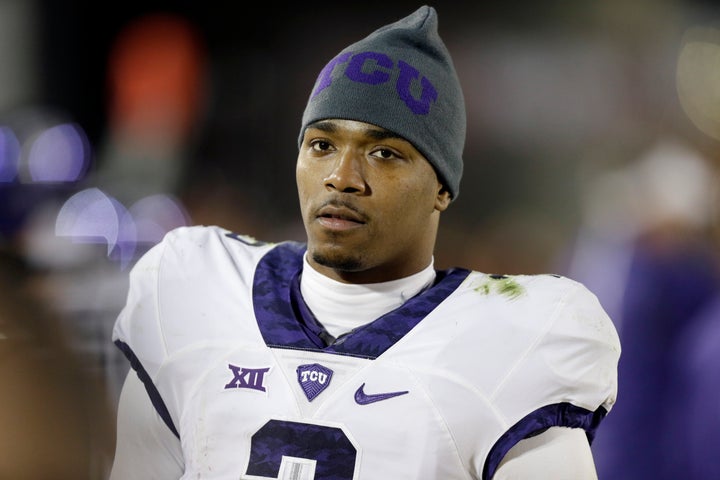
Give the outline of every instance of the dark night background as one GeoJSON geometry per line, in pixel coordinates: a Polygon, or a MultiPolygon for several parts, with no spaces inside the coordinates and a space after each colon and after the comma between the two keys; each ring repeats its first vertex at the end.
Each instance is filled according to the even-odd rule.
{"type": "MultiPolygon", "coordinates": [[[[25,326],[39,324],[28,304],[47,307],[48,319],[107,397],[84,395],[84,400],[100,400],[110,411],[107,431],[95,415],[88,419],[94,461],[88,480],[102,479],[110,463],[115,405],[128,364],[110,341],[111,329],[126,296],[128,267],[168,229],[179,224],[215,224],[268,241],[303,240],[294,176],[300,118],[317,73],[337,52],[381,26],[406,16],[423,3],[406,1],[251,3],[215,1],[162,1],[0,0],[0,275],[24,295],[0,294],[0,354],[7,329],[4,317],[25,326]],[[119,38],[136,21],[161,12],[190,22],[202,51],[202,95],[188,134],[163,144],[163,136],[114,129],[110,63],[119,38]],[[44,183],[32,176],[32,153],[43,133],[70,122],[78,127],[50,144],[50,161],[59,159],[74,131],[86,135],[87,176],[44,183]],[[137,235],[136,243],[121,236],[128,224],[137,235]]],[[[654,479],[651,469],[670,459],[660,446],[666,424],[659,422],[664,408],[674,413],[677,389],[662,390],[676,365],[673,352],[702,302],[697,297],[714,291],[718,248],[718,168],[720,164],[720,8],[713,2],[682,0],[556,0],[503,2],[437,1],[440,33],[452,54],[466,99],[468,127],[460,196],[442,216],[435,261],[439,269],[459,265],[491,273],[558,273],[577,279],[593,290],[620,330],[627,371],[617,410],[610,414],[596,457],[600,471],[614,480],[621,478],[614,467],[633,478],[632,464],[654,479]],[[692,268],[712,279],[687,273],[686,255],[698,245],[709,246],[710,257],[693,258],[692,268]],[[637,253],[643,262],[637,273],[629,266],[637,253]]],[[[133,89],[148,78],[142,71],[127,70],[122,77],[133,89]]],[[[26,351],[51,360],[55,352],[41,342],[26,351]]],[[[68,394],[62,389],[44,396],[68,394]]]]}

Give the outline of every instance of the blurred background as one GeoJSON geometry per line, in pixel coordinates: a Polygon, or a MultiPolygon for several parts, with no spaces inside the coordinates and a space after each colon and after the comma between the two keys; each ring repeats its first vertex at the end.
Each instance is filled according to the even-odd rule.
{"type": "MultiPolygon", "coordinates": [[[[336,52],[378,27],[409,14],[422,3],[406,1],[244,6],[237,2],[152,1],[0,0],[0,379],[0,478],[106,478],[114,446],[114,413],[121,384],[129,366],[110,340],[113,323],[125,299],[129,267],[170,229],[184,225],[215,224],[268,241],[304,240],[295,191],[294,167],[301,114],[317,73],[336,52]]],[[[623,345],[618,402],[593,443],[600,479],[720,478],[720,463],[712,450],[720,438],[720,321],[717,196],[720,143],[720,9],[714,2],[683,0],[538,1],[436,3],[441,34],[453,55],[468,104],[468,133],[461,193],[442,220],[436,262],[439,268],[460,265],[492,273],[559,273],[581,281],[594,291],[618,328],[623,345]]]]}

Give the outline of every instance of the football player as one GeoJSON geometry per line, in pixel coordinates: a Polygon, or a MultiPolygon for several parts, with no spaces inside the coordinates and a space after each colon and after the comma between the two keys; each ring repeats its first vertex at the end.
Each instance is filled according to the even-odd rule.
{"type": "Polygon", "coordinates": [[[466,127],[464,99],[452,59],[438,33],[438,18],[435,9],[425,5],[408,16],[379,29],[340,52],[320,71],[301,120],[295,176],[307,242],[267,243],[214,226],[183,227],[170,233],[132,268],[128,301],[114,328],[114,340],[133,366],[121,393],[113,480],[159,478],[338,480],[581,479],[597,478],[589,443],[616,400],[619,346],[616,330],[594,295],[579,283],[554,275],[518,276],[491,275],[462,268],[435,270],[434,251],[440,216],[459,195],[466,127]]]}

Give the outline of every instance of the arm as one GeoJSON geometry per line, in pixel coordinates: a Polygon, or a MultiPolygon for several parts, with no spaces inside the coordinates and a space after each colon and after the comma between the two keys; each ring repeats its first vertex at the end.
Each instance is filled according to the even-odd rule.
{"type": "Polygon", "coordinates": [[[165,424],[155,410],[142,383],[132,369],[126,378],[120,396],[117,419],[117,438],[115,455],[110,480],[137,480],[153,478],[163,479],[180,478],[185,470],[180,441],[165,424]]]}
{"type": "Polygon", "coordinates": [[[507,452],[492,480],[506,480],[531,479],[544,480],[597,480],[597,475],[590,447],[585,433],[582,429],[562,427],[552,427],[541,434],[521,441],[507,452]]]}

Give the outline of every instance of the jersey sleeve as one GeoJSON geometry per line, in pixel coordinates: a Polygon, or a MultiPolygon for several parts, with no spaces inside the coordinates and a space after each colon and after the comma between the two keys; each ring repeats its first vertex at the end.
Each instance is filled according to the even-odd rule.
{"type": "MultiPolygon", "coordinates": [[[[557,279],[568,285],[557,293],[553,286],[548,288],[548,296],[554,304],[549,318],[543,325],[536,339],[521,358],[503,386],[497,404],[505,405],[510,418],[528,410],[532,412],[557,405],[569,404],[573,407],[600,414],[610,412],[617,396],[617,369],[620,353],[620,343],[615,327],[594,294],[581,284],[567,279],[557,279]]],[[[557,418],[546,421],[562,426],[576,427],[570,419],[557,418]]]]}
{"type": "Polygon", "coordinates": [[[256,322],[252,321],[252,281],[258,260],[275,245],[255,241],[249,237],[237,235],[219,227],[194,226],[178,228],[166,234],[162,241],[150,249],[133,267],[129,276],[129,288],[126,302],[117,319],[113,331],[113,342],[124,354],[144,385],[155,409],[175,436],[181,436],[178,427],[186,399],[190,398],[201,368],[227,347],[243,340],[261,338],[256,322]]]}
{"type": "Polygon", "coordinates": [[[149,478],[180,478],[184,470],[184,464],[180,442],[166,427],[146,394],[145,388],[135,373],[131,370],[126,377],[119,400],[117,418],[117,435],[116,448],[109,480],[141,480],[149,478]]]}
{"type": "Polygon", "coordinates": [[[166,240],[151,248],[133,267],[129,276],[129,288],[125,305],[118,317],[114,326],[112,340],[123,352],[130,361],[134,369],[142,368],[150,377],[154,377],[163,363],[167,353],[160,322],[158,295],[158,282],[161,263],[166,246],[166,240]]]}
{"type": "Polygon", "coordinates": [[[238,298],[249,299],[255,263],[272,245],[255,246],[249,237],[243,237],[217,227],[181,227],[170,232],[135,264],[129,275],[129,288],[125,305],[118,316],[113,331],[113,342],[123,351],[140,375],[142,369],[151,379],[155,379],[172,356],[198,342],[210,342],[228,337],[228,331],[239,328],[224,320],[233,314],[238,298]]]}
{"type": "Polygon", "coordinates": [[[551,427],[582,428],[591,442],[600,423],[615,403],[617,395],[617,368],[621,349],[616,329],[594,294],[581,284],[565,278],[542,280],[545,284],[532,289],[541,301],[551,301],[549,319],[531,319],[537,323],[539,331],[502,383],[493,402],[502,413],[508,424],[508,429],[493,447],[488,459],[488,465],[497,465],[512,446],[551,427]]]}
{"type": "Polygon", "coordinates": [[[491,480],[531,479],[538,480],[597,480],[597,475],[591,450],[582,430],[562,427],[551,427],[544,432],[520,442],[510,450],[503,460],[491,480]]]}
{"type": "Polygon", "coordinates": [[[126,302],[117,319],[113,331],[112,341],[123,353],[129,361],[132,368],[144,385],[153,406],[168,428],[175,436],[180,437],[172,417],[165,401],[158,390],[155,379],[167,356],[167,351],[159,311],[158,289],[160,269],[167,242],[167,235],[164,240],[150,249],[132,268],[129,278],[129,288],[126,302]]]}

